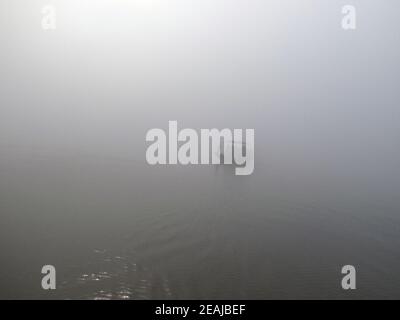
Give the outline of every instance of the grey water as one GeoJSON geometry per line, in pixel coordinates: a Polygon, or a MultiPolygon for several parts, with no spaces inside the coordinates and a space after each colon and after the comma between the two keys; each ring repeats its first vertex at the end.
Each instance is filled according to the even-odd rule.
{"type": "Polygon", "coordinates": [[[57,9],[57,30],[43,31],[40,24],[42,1],[5,0],[0,3],[0,299],[400,299],[400,147],[399,76],[398,1],[357,1],[358,29],[348,32],[340,28],[342,1],[206,1],[157,1],[122,4],[111,1],[52,1],[57,9]],[[255,170],[251,176],[236,176],[232,165],[147,165],[145,133],[152,128],[168,129],[168,120],[176,120],[180,129],[225,128],[255,129],[255,170]],[[54,265],[57,272],[57,290],[44,291],[41,287],[42,265],[54,265]],[[354,265],[357,272],[357,289],[345,291],[341,286],[343,265],[354,265]]]}

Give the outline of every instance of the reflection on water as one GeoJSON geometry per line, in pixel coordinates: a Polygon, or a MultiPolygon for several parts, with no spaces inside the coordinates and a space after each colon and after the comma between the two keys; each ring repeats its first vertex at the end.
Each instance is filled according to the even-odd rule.
{"type": "Polygon", "coordinates": [[[86,271],[87,273],[74,274],[79,271],[71,270],[66,280],[59,286],[60,298],[91,299],[99,300],[122,299],[153,299],[157,298],[167,299],[172,297],[167,280],[157,277],[148,270],[130,261],[129,257],[115,256],[110,255],[106,250],[95,250],[96,255],[91,263],[80,268],[86,271]]]}

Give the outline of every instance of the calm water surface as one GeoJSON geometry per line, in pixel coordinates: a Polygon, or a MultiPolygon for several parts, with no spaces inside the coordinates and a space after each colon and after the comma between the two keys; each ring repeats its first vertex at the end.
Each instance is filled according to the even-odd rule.
{"type": "Polygon", "coordinates": [[[187,167],[150,167],[137,161],[85,155],[67,155],[49,156],[42,152],[25,152],[13,149],[13,157],[2,155],[0,159],[1,177],[2,249],[1,298],[166,299],[327,298],[345,298],[350,296],[340,289],[341,265],[352,264],[358,268],[358,289],[351,297],[366,298],[399,298],[400,268],[398,199],[378,197],[361,188],[349,196],[345,186],[335,185],[333,181],[297,181],[296,177],[258,170],[257,175],[243,177],[235,176],[231,167],[219,166],[187,167]],[[56,265],[58,286],[56,292],[44,293],[40,288],[40,269],[43,264],[56,265]]]}

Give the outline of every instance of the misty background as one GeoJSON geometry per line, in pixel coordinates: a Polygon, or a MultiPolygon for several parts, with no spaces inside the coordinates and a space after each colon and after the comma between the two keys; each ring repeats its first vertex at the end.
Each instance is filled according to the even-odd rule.
{"type": "Polygon", "coordinates": [[[399,37],[400,5],[398,1],[355,0],[350,3],[357,8],[357,30],[346,31],[341,28],[341,9],[348,1],[295,0],[134,0],[130,1],[92,0],[1,0],[0,13],[0,298],[33,298],[232,299],[309,298],[400,298],[400,186],[399,37]],[[235,176],[232,166],[149,166],[145,159],[147,130],[154,128],[168,129],[168,120],[177,120],[180,128],[255,128],[255,170],[251,176],[235,176]],[[42,265],[53,264],[57,271],[57,289],[48,293],[40,288],[42,265]],[[357,268],[357,291],[341,290],[341,267],[349,263],[357,268]],[[56,8],[57,29],[44,31],[41,26],[42,8],[49,4],[56,8]]]}

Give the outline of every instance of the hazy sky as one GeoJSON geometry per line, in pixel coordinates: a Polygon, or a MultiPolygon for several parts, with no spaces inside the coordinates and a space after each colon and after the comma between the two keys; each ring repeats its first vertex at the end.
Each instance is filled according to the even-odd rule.
{"type": "Polygon", "coordinates": [[[113,155],[145,161],[145,133],[152,128],[167,128],[167,120],[177,120],[180,125],[193,128],[256,128],[256,150],[259,168],[290,170],[299,174],[315,175],[322,174],[357,178],[377,183],[399,185],[399,117],[398,28],[399,14],[397,1],[351,1],[357,10],[357,30],[345,31],[341,29],[341,8],[347,1],[239,0],[143,0],[135,1],[89,0],[15,1],[1,1],[0,38],[1,44],[0,59],[0,147],[5,153],[6,147],[34,148],[48,152],[83,152],[99,155],[113,155]],[[57,11],[57,30],[45,31],[41,28],[41,8],[47,4],[54,5],[57,11]]]}

